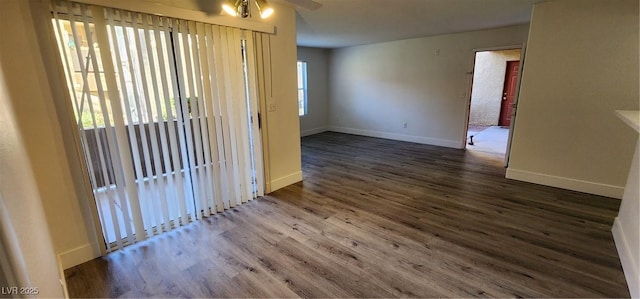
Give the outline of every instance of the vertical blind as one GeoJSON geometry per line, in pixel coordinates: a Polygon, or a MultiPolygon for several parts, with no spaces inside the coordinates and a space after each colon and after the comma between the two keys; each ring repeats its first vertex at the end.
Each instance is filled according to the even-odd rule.
{"type": "Polygon", "coordinates": [[[84,152],[86,162],[105,242],[109,251],[242,204],[264,194],[261,145],[258,123],[258,84],[263,81],[264,44],[268,43],[268,35],[246,30],[65,1],[52,4],[53,25],[84,152]]]}

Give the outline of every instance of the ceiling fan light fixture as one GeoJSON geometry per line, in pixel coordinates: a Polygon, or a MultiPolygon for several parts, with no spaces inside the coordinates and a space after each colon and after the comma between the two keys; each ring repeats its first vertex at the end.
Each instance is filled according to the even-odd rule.
{"type": "Polygon", "coordinates": [[[223,2],[222,7],[223,11],[232,16],[238,16],[239,7],[242,1],[243,0],[228,0],[223,2]]]}
{"type": "Polygon", "coordinates": [[[237,7],[238,13],[240,17],[245,18],[249,17],[250,13],[249,12],[249,5],[248,1],[250,0],[241,0],[237,1],[240,2],[237,7]]]}
{"type": "Polygon", "coordinates": [[[255,0],[257,6],[260,13],[261,18],[263,19],[267,18],[273,14],[274,12],[273,8],[270,7],[266,0],[255,0]]]}

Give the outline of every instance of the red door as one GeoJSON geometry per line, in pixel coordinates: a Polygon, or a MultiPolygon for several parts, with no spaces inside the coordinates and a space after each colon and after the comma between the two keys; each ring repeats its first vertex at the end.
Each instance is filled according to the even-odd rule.
{"type": "Polygon", "coordinates": [[[517,83],[518,81],[519,61],[508,61],[507,66],[504,86],[503,89],[503,94],[500,113],[499,124],[501,126],[510,126],[512,113],[512,106],[514,101],[517,83]]]}

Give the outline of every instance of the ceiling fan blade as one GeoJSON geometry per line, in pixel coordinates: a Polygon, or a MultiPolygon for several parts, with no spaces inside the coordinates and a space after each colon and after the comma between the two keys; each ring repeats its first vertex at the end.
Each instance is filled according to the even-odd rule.
{"type": "Polygon", "coordinates": [[[322,5],[321,3],[311,0],[285,0],[299,7],[309,10],[315,10],[321,7],[322,5]]]}

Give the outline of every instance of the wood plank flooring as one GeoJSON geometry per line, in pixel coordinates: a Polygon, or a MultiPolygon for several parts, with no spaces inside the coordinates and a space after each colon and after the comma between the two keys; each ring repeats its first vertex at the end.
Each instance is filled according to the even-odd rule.
{"type": "Polygon", "coordinates": [[[501,157],[475,152],[335,133],[324,133],[302,138],[303,182],[284,188],[253,202],[64,271],[71,297],[616,297],[630,297],[610,231],[619,206],[619,200],[504,179],[501,157]]]}

